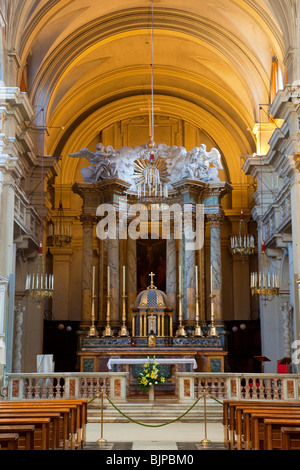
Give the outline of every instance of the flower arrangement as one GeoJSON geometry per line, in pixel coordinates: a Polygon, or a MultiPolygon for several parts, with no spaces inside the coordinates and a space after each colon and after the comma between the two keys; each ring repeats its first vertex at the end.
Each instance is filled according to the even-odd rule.
{"type": "Polygon", "coordinates": [[[157,362],[151,362],[150,358],[148,356],[148,363],[144,365],[144,370],[137,379],[140,387],[146,390],[150,390],[151,386],[154,385],[165,382],[165,379],[161,372],[157,362]]]}

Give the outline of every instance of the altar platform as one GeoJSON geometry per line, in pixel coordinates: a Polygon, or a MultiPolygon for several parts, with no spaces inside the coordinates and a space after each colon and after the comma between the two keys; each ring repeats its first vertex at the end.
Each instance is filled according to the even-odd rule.
{"type": "MultiPolygon", "coordinates": [[[[80,370],[83,372],[129,372],[129,379],[126,385],[127,392],[127,397],[133,399],[147,399],[147,393],[140,390],[137,383],[137,378],[144,368],[144,364],[155,358],[159,364],[161,370],[166,379],[165,383],[160,385],[158,393],[170,399],[177,396],[178,391],[176,388],[176,372],[224,372],[224,360],[227,354],[221,347],[218,347],[219,342],[218,338],[210,341],[217,343],[214,347],[194,347],[176,346],[161,348],[163,347],[137,347],[133,346],[123,347],[117,347],[113,344],[109,347],[102,348],[96,347],[97,341],[103,340],[103,338],[89,338],[89,347],[82,348],[78,353],[80,360],[80,370]]],[[[115,342],[112,337],[110,343],[115,342]]]]}

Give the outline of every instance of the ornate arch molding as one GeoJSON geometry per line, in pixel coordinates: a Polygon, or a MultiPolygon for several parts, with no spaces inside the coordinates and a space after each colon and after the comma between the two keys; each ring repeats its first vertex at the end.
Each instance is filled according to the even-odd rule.
{"type": "MultiPolygon", "coordinates": [[[[229,93],[221,86],[207,79],[201,78],[196,74],[191,73],[187,76],[186,71],[175,68],[170,69],[160,68],[155,72],[156,77],[164,76],[164,85],[156,85],[155,100],[157,94],[176,97],[189,103],[202,107],[231,127],[240,141],[245,153],[254,151],[255,143],[252,134],[247,131],[248,128],[253,128],[254,122],[250,113],[240,101],[229,93]],[[167,84],[171,77],[178,80],[182,85],[180,90],[175,86],[167,84]],[[197,90],[202,90],[201,94],[197,90]]],[[[63,100],[47,122],[51,126],[57,127],[67,122],[71,123],[65,130],[65,139],[73,132],[74,126],[78,126],[81,121],[99,108],[129,96],[133,97],[141,93],[145,108],[150,97],[150,83],[147,90],[138,88],[134,86],[119,88],[118,93],[114,91],[124,80],[125,75],[129,82],[131,76],[137,78],[140,74],[149,73],[142,68],[130,68],[119,72],[117,77],[110,75],[95,78],[87,85],[85,84],[73,91],[68,100],[63,100]],[[100,88],[104,89],[108,81],[113,90],[101,96],[101,100],[97,97],[92,101],[88,97],[97,96],[93,91],[100,88]],[[85,101],[84,106],[78,106],[74,100],[85,101]],[[117,86],[114,87],[114,80],[117,86]]],[[[51,149],[60,148],[59,142],[61,135],[55,135],[48,140],[51,149]]],[[[173,113],[172,106],[167,112],[173,113]]],[[[139,108],[136,108],[136,114],[139,114],[139,108]]]]}
{"type": "MultiPolygon", "coordinates": [[[[149,10],[145,8],[131,10],[124,10],[97,19],[87,24],[73,33],[50,53],[38,70],[31,91],[31,97],[34,104],[46,106],[53,89],[53,85],[58,82],[63,73],[81,54],[85,54],[88,49],[94,47],[101,42],[119,34],[127,34],[132,31],[143,30],[148,31],[149,25],[149,10]]],[[[252,90],[256,90],[258,82],[268,95],[269,76],[262,64],[258,61],[256,56],[242,41],[220,25],[207,20],[207,19],[178,10],[164,9],[157,9],[155,16],[155,28],[173,31],[181,35],[185,34],[205,43],[221,52],[233,65],[236,69],[243,73],[245,81],[252,85],[252,90]]],[[[254,96],[256,102],[263,98],[262,96],[254,96]]],[[[24,50],[24,60],[26,55],[24,50]]]]}
{"type": "Polygon", "coordinates": [[[285,54],[289,48],[297,46],[297,19],[298,15],[297,6],[297,0],[269,0],[267,3],[270,9],[273,13],[279,24],[281,28],[284,41],[283,53],[285,54]]]}
{"type": "MultiPolygon", "coordinates": [[[[168,96],[159,95],[157,98],[157,104],[161,110],[159,115],[180,118],[188,122],[201,129],[211,136],[223,153],[232,183],[240,181],[240,158],[241,150],[232,134],[225,125],[205,110],[183,100],[168,96]],[[170,116],[170,109],[174,110],[170,116]]],[[[65,184],[71,184],[74,180],[78,160],[68,157],[69,153],[74,152],[85,146],[97,136],[102,129],[120,120],[121,115],[123,120],[137,116],[136,110],[145,104],[141,96],[137,96],[120,100],[116,103],[112,103],[99,109],[85,119],[76,129],[65,143],[61,153],[66,160],[65,165],[65,184]]]]}

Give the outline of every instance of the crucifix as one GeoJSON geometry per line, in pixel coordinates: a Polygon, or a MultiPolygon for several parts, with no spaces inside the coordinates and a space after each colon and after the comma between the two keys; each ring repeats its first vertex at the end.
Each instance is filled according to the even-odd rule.
{"type": "Polygon", "coordinates": [[[149,275],[151,278],[151,284],[148,289],[156,289],[156,288],[153,283],[153,278],[155,275],[152,271],[149,275]]]}

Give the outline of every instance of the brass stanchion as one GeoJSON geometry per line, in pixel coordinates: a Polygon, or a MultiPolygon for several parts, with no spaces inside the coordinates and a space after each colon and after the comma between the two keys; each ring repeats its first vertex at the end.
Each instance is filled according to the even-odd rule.
{"type": "Polygon", "coordinates": [[[100,439],[97,440],[97,443],[102,444],[106,442],[107,442],[103,437],[103,417],[104,399],[104,392],[105,391],[101,390],[101,435],[100,439]]]}
{"type": "Polygon", "coordinates": [[[203,395],[204,397],[204,417],[205,433],[205,437],[201,442],[201,443],[203,446],[204,447],[208,447],[211,443],[211,441],[207,439],[207,426],[206,409],[206,399],[207,391],[205,390],[203,395]]]}

